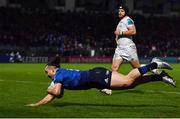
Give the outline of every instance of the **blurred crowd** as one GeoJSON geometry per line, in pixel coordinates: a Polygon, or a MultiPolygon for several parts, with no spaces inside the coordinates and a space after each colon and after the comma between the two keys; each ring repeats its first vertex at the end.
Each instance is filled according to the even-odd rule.
{"type": "MultiPolygon", "coordinates": [[[[116,46],[113,33],[119,20],[116,13],[111,13],[82,12],[65,12],[54,10],[40,9],[6,8],[0,8],[0,55],[4,55],[8,54],[12,52],[20,52],[22,56],[47,56],[57,54],[64,56],[111,56],[114,54],[114,50],[116,46]]],[[[132,14],[134,15],[130,15],[135,22],[137,30],[137,34],[133,39],[137,46],[139,57],[168,56],[179,56],[180,52],[180,30],[178,29],[180,25],[180,17],[156,17],[152,15],[148,17],[136,14],[132,14]]]]}

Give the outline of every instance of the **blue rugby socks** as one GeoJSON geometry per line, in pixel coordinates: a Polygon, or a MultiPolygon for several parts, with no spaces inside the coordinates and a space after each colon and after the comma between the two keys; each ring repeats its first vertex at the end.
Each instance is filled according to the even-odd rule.
{"type": "Polygon", "coordinates": [[[141,74],[142,75],[143,75],[150,71],[154,69],[157,69],[157,65],[158,67],[157,63],[154,62],[145,66],[139,67],[138,69],[141,74]]]}

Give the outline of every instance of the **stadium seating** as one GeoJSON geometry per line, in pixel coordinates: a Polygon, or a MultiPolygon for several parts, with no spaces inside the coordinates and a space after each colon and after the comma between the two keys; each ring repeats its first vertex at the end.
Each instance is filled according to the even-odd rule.
{"type": "MultiPolygon", "coordinates": [[[[117,16],[114,16],[114,14],[108,13],[82,12],[65,12],[53,10],[43,9],[5,8],[1,7],[0,10],[0,52],[1,55],[6,55],[13,51],[18,51],[24,56],[46,56],[56,54],[60,54],[64,56],[90,56],[90,51],[94,48],[96,56],[112,56],[114,52],[114,48],[116,47],[113,31],[114,31],[119,20],[117,16]]],[[[180,46],[180,33],[179,29],[180,23],[179,24],[180,18],[178,17],[156,17],[152,15],[147,17],[141,15],[135,14],[134,15],[130,15],[133,19],[137,28],[137,34],[134,38],[134,41],[137,45],[139,57],[144,57],[163,56],[161,57],[170,56],[179,56],[180,52],[179,48],[180,46]]]]}

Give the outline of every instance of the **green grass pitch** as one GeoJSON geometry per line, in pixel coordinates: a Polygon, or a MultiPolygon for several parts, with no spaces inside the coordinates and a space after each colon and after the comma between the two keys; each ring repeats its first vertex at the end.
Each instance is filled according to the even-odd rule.
{"type": "MultiPolygon", "coordinates": [[[[0,64],[0,118],[14,118],[45,117],[71,118],[76,117],[82,117],[80,118],[88,117],[97,118],[106,117],[119,118],[134,117],[138,118],[142,117],[151,118],[170,118],[174,117],[176,118],[180,117],[180,64],[173,64],[174,70],[168,73],[176,79],[177,83],[177,88],[174,88],[168,85],[161,82],[154,82],[147,84],[141,85],[132,90],[117,90],[112,92],[114,93],[110,96],[101,93],[96,89],[77,91],[65,90],[64,96],[60,99],[56,99],[51,103],[41,107],[35,108],[25,106],[26,104],[35,102],[43,98],[46,94],[46,90],[51,80],[47,78],[44,73],[44,64],[0,64]]],[[[110,69],[111,64],[62,64],[62,67],[67,68],[77,69],[84,70],[95,67],[100,66],[110,69]]],[[[131,69],[129,64],[125,64],[119,69],[123,74],[127,74],[131,69]]]]}

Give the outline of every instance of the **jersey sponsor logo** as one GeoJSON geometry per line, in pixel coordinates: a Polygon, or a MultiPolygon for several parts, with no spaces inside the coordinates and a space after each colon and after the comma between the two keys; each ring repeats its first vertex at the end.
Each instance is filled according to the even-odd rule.
{"type": "Polygon", "coordinates": [[[108,85],[108,82],[109,78],[107,78],[105,79],[104,80],[108,85]]]}
{"type": "Polygon", "coordinates": [[[109,75],[109,70],[107,70],[106,73],[106,75],[109,75]]]}

